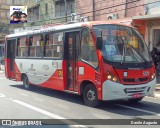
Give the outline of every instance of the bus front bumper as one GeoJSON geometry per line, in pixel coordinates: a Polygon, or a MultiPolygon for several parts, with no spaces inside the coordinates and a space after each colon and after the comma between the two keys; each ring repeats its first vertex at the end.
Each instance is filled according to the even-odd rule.
{"type": "Polygon", "coordinates": [[[105,81],[102,86],[102,100],[112,100],[127,99],[131,99],[135,98],[135,95],[139,96],[141,97],[136,97],[137,98],[143,97],[146,96],[153,96],[154,94],[156,83],[156,77],[155,79],[145,84],[133,85],[124,85],[119,83],[113,82],[109,80],[105,81]]]}

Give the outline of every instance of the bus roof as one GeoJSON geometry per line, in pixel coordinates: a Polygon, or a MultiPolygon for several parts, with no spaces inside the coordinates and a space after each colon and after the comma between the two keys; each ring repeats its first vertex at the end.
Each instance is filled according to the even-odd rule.
{"type": "Polygon", "coordinates": [[[84,26],[92,27],[93,25],[108,24],[113,24],[127,26],[129,25],[126,25],[114,20],[112,21],[113,20],[109,20],[107,21],[98,21],[82,22],[74,23],[70,24],[66,24],[55,26],[50,26],[52,27],[37,30],[33,30],[19,33],[11,34],[6,36],[6,38],[12,38],[22,36],[35,34],[48,32],[62,30],[70,29],[74,28],[78,28],[84,26]]]}

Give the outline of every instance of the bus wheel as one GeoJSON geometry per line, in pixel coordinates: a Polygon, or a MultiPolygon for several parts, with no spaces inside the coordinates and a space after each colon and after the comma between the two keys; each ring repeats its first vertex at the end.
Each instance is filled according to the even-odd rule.
{"type": "Polygon", "coordinates": [[[25,76],[23,76],[23,85],[25,89],[30,89],[31,88],[28,80],[28,78],[25,74],[25,76]]]}
{"type": "Polygon", "coordinates": [[[99,105],[98,94],[97,96],[97,91],[96,87],[91,84],[89,84],[85,86],[83,94],[84,101],[86,104],[87,105],[91,107],[97,107],[99,105]]]}
{"type": "Polygon", "coordinates": [[[141,98],[131,99],[127,99],[131,102],[138,102],[142,100],[144,98],[142,97],[141,98]]]}

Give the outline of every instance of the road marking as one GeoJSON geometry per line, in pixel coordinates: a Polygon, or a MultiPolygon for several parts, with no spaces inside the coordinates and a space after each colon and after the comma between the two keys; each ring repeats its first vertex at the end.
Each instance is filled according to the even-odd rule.
{"type": "Polygon", "coordinates": [[[26,103],[18,100],[12,100],[15,102],[29,108],[36,111],[46,115],[53,118],[58,119],[66,119],[64,118],[59,116],[44,110],[39,108],[26,103]]]}
{"type": "Polygon", "coordinates": [[[5,95],[1,93],[0,92],[0,97],[5,97],[5,95]]]}
{"type": "Polygon", "coordinates": [[[128,106],[124,105],[116,104],[118,106],[131,109],[142,112],[148,113],[153,115],[160,116],[160,114],[158,114],[154,112],[149,111],[137,108],[135,108],[128,106]]]}
{"type": "MultiPolygon", "coordinates": [[[[57,119],[66,119],[66,123],[69,123],[67,124],[72,123],[76,123],[71,121],[70,121],[65,118],[61,117],[62,116],[56,115],[54,114],[39,108],[26,103],[18,100],[11,100],[14,102],[24,106],[31,109],[43,114],[44,114],[52,118],[57,119]]],[[[85,127],[87,126],[81,125],[72,125],[70,126],[79,127],[85,127]]]]}

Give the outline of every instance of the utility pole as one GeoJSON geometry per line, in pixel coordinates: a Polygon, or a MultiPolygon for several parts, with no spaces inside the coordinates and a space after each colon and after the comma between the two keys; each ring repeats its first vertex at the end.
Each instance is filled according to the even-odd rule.
{"type": "Polygon", "coordinates": [[[93,0],[92,7],[93,5],[93,22],[95,19],[95,0],[93,0]]]}
{"type": "Polygon", "coordinates": [[[65,19],[67,23],[67,1],[68,0],[64,0],[65,6],[65,17],[66,19],[65,19]]]}

